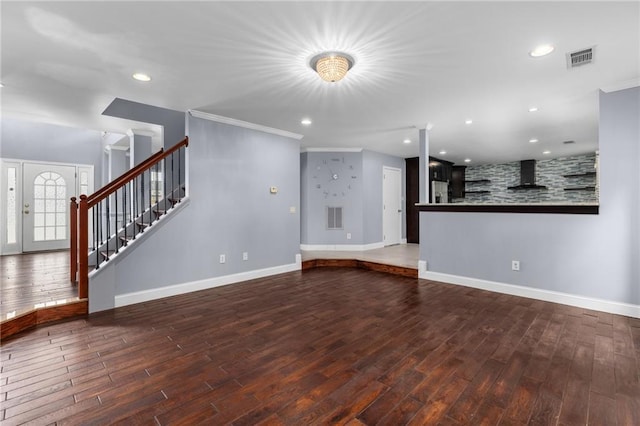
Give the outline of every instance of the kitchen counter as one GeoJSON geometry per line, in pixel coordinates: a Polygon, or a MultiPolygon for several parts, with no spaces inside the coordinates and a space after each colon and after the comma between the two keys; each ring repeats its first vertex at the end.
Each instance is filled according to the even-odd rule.
{"type": "Polygon", "coordinates": [[[532,213],[555,214],[599,214],[599,203],[593,203],[525,203],[511,204],[466,203],[430,204],[417,203],[416,205],[419,211],[432,212],[462,212],[511,213],[532,213]]]}

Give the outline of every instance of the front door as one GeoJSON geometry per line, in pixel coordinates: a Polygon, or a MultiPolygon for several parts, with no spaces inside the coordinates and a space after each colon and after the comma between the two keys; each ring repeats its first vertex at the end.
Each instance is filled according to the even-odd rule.
{"type": "Polygon", "coordinates": [[[385,246],[400,244],[401,240],[402,206],[401,203],[401,170],[396,168],[384,167],[383,170],[383,242],[385,246]]]}
{"type": "Polygon", "coordinates": [[[71,166],[31,163],[24,162],[23,171],[23,202],[22,206],[23,220],[23,252],[63,249],[69,248],[69,212],[70,198],[75,196],[76,180],[76,167],[71,166]]]}

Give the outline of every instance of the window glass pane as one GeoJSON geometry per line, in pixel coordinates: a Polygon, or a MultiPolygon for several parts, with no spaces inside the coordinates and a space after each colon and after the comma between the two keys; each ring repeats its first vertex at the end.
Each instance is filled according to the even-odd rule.
{"type": "Polygon", "coordinates": [[[66,239],[66,227],[64,226],[60,226],[56,227],[56,239],[60,240],[62,239],[66,239]]]}
{"type": "Polygon", "coordinates": [[[56,198],[60,199],[64,199],[65,198],[66,188],[63,186],[57,186],[56,189],[56,198]]]}
{"type": "Polygon", "coordinates": [[[83,185],[88,185],[88,173],[86,172],[81,172],[80,175],[80,184],[83,185]]]}
{"type": "Polygon", "coordinates": [[[57,213],[56,216],[56,225],[59,226],[64,226],[65,224],[65,216],[67,216],[63,213],[57,213]]]}
{"type": "Polygon", "coordinates": [[[44,228],[42,228],[36,227],[38,228],[34,228],[34,240],[37,241],[43,241],[44,239],[44,228]]]}
{"type": "Polygon", "coordinates": [[[46,200],[45,205],[46,212],[55,212],[56,202],[55,200],[46,200]]]}
{"type": "Polygon", "coordinates": [[[34,179],[34,185],[43,185],[45,181],[41,174],[34,179]]]}
{"type": "Polygon", "coordinates": [[[51,179],[51,173],[49,172],[45,172],[40,175],[46,180],[51,179]]]}
{"type": "Polygon", "coordinates": [[[55,226],[55,214],[53,213],[47,213],[45,216],[45,222],[46,226],[55,226]]]}
{"type": "Polygon", "coordinates": [[[67,203],[65,200],[57,200],[56,203],[56,211],[58,212],[62,212],[66,211],[66,207],[67,203]]]}
{"type": "Polygon", "coordinates": [[[48,227],[46,228],[45,229],[45,240],[55,240],[55,227],[48,227]]]}
{"type": "Polygon", "coordinates": [[[39,199],[45,198],[44,197],[45,193],[44,192],[44,186],[39,185],[35,185],[34,188],[34,198],[39,199]]]}
{"type": "Polygon", "coordinates": [[[41,227],[45,225],[44,222],[44,214],[42,213],[35,213],[34,216],[34,226],[39,227],[41,227]]]}
{"type": "Polygon", "coordinates": [[[45,201],[43,200],[35,200],[34,207],[34,211],[37,212],[44,212],[45,208],[45,201]]]}
{"type": "Polygon", "coordinates": [[[7,170],[7,206],[6,215],[7,219],[6,223],[7,229],[7,243],[9,244],[16,243],[17,226],[16,195],[16,167],[9,167],[7,170]]]}
{"type": "MultiPolygon", "coordinates": [[[[55,186],[48,186],[46,187],[45,198],[50,199],[54,199],[55,197],[55,186]]],[[[50,182],[49,180],[48,182],[50,182]]]]}

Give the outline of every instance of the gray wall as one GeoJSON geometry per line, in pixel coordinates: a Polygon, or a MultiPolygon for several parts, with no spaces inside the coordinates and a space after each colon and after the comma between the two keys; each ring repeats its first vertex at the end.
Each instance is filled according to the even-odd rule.
{"type": "Polygon", "coordinates": [[[1,132],[0,157],[39,161],[94,165],[94,182],[96,190],[101,186],[102,178],[102,157],[103,153],[101,132],[92,130],[80,129],[56,125],[19,120],[2,117],[1,122],[1,132]]]}
{"type": "MultiPolygon", "coordinates": [[[[406,189],[405,187],[406,181],[406,177],[405,162],[403,158],[387,155],[365,150],[363,154],[364,192],[364,205],[363,220],[364,244],[377,243],[383,241],[383,214],[382,210],[383,200],[383,166],[391,167],[401,169],[401,181],[402,185],[401,194],[402,198],[401,205],[404,209],[406,189]]],[[[402,216],[402,233],[401,238],[406,238],[406,212],[402,216]]]]}
{"type": "Polygon", "coordinates": [[[185,114],[184,112],[167,109],[148,105],[119,98],[115,98],[113,102],[104,110],[103,115],[111,116],[131,120],[160,125],[164,127],[164,148],[168,149],[183,139],[185,135],[185,114]]]}
{"type": "Polygon", "coordinates": [[[304,209],[300,213],[306,217],[303,222],[305,226],[303,244],[353,244],[358,245],[363,244],[363,165],[361,152],[307,152],[302,154],[305,162],[304,178],[305,185],[302,189],[302,193],[305,200],[304,209]],[[326,224],[326,208],[330,207],[343,207],[343,230],[328,230],[326,224]],[[338,179],[333,181],[331,174],[338,174],[338,179]],[[352,234],[351,240],[347,240],[347,232],[352,234]]]}
{"type": "MultiPolygon", "coordinates": [[[[360,152],[303,152],[300,157],[301,169],[301,243],[311,245],[362,245],[382,242],[382,178],[383,166],[401,169],[402,197],[404,202],[405,186],[405,170],[404,159],[369,151],[360,152]],[[344,222],[344,230],[328,230],[326,226],[326,210],[328,206],[343,206],[344,222]],[[331,178],[332,173],[338,174],[339,179],[334,182],[331,178]],[[351,240],[347,239],[347,233],[351,233],[351,240]]],[[[403,215],[402,237],[405,238],[405,215],[403,215]]]]}
{"type": "Polygon", "coordinates": [[[129,151],[133,153],[133,165],[136,166],[148,159],[153,153],[152,150],[152,138],[149,136],[136,134],[133,138],[133,149],[129,151]]]}
{"type": "Polygon", "coordinates": [[[420,260],[426,260],[430,271],[549,290],[624,303],[640,304],[640,252],[639,248],[640,148],[640,87],[612,93],[601,93],[599,138],[600,154],[600,215],[461,213],[421,212],[420,217],[420,260]],[[511,272],[510,260],[520,260],[521,272],[511,272]]]}
{"type": "MultiPolygon", "coordinates": [[[[190,200],[188,205],[171,216],[142,242],[133,246],[113,261],[111,270],[97,275],[90,282],[90,286],[112,286],[116,295],[233,274],[295,263],[300,241],[299,199],[300,195],[299,142],[292,139],[196,118],[189,117],[190,200]],[[219,254],[226,254],[226,264],[219,264],[219,254]],[[278,186],[278,194],[270,194],[269,186],[278,186]],[[249,260],[242,261],[242,252],[248,252],[249,260]],[[295,207],[295,213],[290,212],[290,207],[295,207]]],[[[92,300],[92,309],[109,307],[100,303],[112,296],[101,295],[103,300],[92,300]]]]}

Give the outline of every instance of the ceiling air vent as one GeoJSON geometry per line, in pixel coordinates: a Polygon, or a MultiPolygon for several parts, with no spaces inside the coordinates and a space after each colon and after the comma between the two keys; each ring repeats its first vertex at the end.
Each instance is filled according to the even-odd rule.
{"type": "Polygon", "coordinates": [[[589,47],[591,48],[581,49],[582,50],[567,53],[567,64],[569,69],[577,67],[583,65],[591,63],[593,60],[594,47],[589,47]]]}

